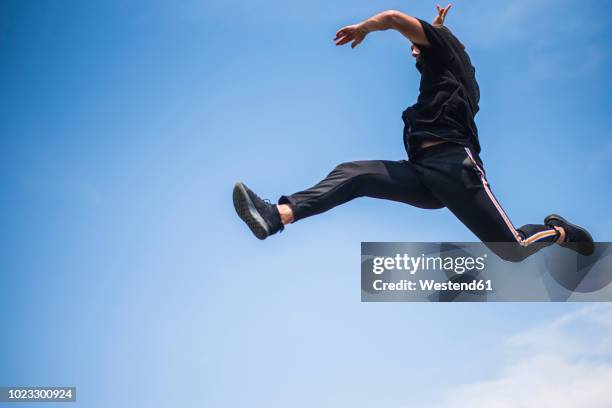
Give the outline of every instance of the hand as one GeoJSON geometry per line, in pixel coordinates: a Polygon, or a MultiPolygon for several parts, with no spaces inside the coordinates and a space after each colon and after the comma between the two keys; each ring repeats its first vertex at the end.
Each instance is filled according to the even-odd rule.
{"type": "Polygon", "coordinates": [[[448,4],[447,6],[443,8],[438,4],[437,3],[436,8],[438,13],[433,22],[432,21],[432,25],[443,25],[445,19],[448,12],[452,6],[452,4],[448,4]]]}
{"type": "Polygon", "coordinates": [[[366,36],[368,32],[361,24],[356,24],[354,25],[346,26],[338,31],[334,39],[336,46],[340,46],[352,41],[351,48],[354,48],[363,41],[366,36]]]}

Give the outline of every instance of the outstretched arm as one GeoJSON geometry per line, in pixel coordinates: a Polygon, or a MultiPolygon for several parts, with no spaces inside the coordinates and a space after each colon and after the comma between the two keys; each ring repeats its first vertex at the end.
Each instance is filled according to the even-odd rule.
{"type": "Polygon", "coordinates": [[[419,45],[428,46],[429,43],[419,20],[414,17],[405,14],[395,10],[389,10],[378,14],[360,23],[344,27],[337,32],[334,40],[337,46],[342,45],[352,41],[351,47],[354,48],[363,41],[367,34],[371,32],[393,29],[399,32],[415,44],[419,45]]]}

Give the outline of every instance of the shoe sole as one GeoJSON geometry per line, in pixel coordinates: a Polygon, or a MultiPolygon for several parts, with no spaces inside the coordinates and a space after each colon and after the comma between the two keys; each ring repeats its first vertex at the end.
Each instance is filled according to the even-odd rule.
{"type": "Polygon", "coordinates": [[[551,214],[545,218],[544,223],[548,226],[549,221],[556,220],[566,224],[571,227],[581,231],[588,237],[588,241],[582,242],[570,242],[562,243],[561,245],[568,248],[576,251],[582,255],[587,256],[591,255],[594,251],[594,241],[591,235],[587,230],[568,221],[560,215],[555,214],[551,214]],[[585,247],[584,250],[580,250],[581,246],[585,247]]]}
{"type": "Polygon", "coordinates": [[[237,215],[243,220],[258,239],[263,240],[269,236],[269,228],[266,222],[256,209],[243,183],[239,182],[235,184],[233,191],[233,202],[237,215]]]}

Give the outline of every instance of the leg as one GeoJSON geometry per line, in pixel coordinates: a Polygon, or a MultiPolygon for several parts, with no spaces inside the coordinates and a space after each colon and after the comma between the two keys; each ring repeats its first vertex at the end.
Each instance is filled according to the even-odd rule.
{"type": "Polygon", "coordinates": [[[473,153],[468,150],[455,149],[443,157],[434,157],[425,164],[425,183],[442,202],[484,243],[501,258],[514,262],[519,262],[545,246],[552,244],[558,240],[564,238],[562,229],[540,224],[530,224],[516,229],[493,194],[481,165],[475,158],[473,153]]]}
{"type": "Polygon", "coordinates": [[[422,182],[417,171],[411,163],[406,161],[360,161],[343,163],[337,166],[326,178],[309,189],[287,196],[282,196],[278,201],[282,218],[285,204],[291,210],[292,216],[284,219],[296,221],[328,210],[358,197],[371,197],[396,201],[427,209],[443,208],[443,204],[437,199],[432,194],[422,182]]]}

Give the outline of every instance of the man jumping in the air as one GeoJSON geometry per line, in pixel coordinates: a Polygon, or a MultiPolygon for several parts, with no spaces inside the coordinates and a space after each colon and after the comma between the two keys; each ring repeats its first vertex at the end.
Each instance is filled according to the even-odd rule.
{"type": "Polygon", "coordinates": [[[355,198],[364,196],[397,201],[426,209],[437,209],[446,207],[484,243],[511,243],[500,247],[490,246],[499,256],[507,260],[518,262],[544,246],[556,243],[574,250],[583,255],[590,255],[595,248],[589,232],[557,215],[547,215],[543,224],[529,224],[516,229],[491,191],[481,159],[477,128],[473,120],[479,109],[479,87],[476,81],[474,68],[463,44],[443,24],[450,5],[444,8],[437,6],[438,14],[432,24],[396,11],[385,11],[357,24],[344,27],[337,32],[334,41],[339,46],[352,42],[351,47],[357,47],[370,32],[395,29],[411,41],[417,68],[421,74],[420,93],[417,103],[403,112],[404,130],[404,144],[410,160],[389,161],[379,160],[341,163],[323,180],[309,189],[281,197],[276,205],[264,201],[242,183],[235,184],[233,194],[234,208],[258,239],[263,239],[284,229],[284,225],[321,213],[355,198]]]}

